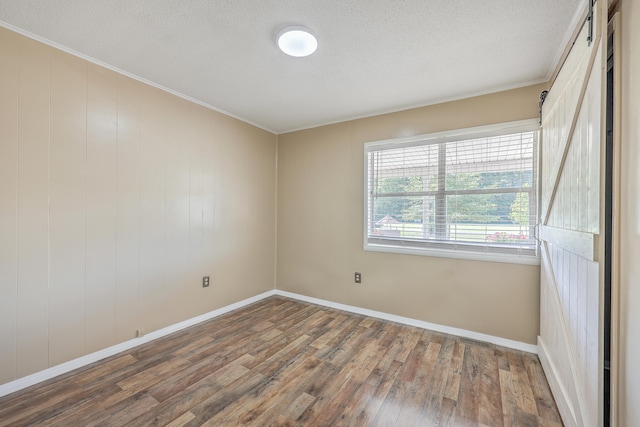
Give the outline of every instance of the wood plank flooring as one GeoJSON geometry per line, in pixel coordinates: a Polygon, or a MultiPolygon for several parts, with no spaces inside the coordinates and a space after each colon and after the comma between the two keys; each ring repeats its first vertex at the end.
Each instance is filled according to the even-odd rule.
{"type": "Polygon", "coordinates": [[[233,426],[238,425],[277,426],[561,426],[560,419],[537,356],[487,344],[280,297],[272,297],[251,305],[0,399],[0,426],[233,426]]]}

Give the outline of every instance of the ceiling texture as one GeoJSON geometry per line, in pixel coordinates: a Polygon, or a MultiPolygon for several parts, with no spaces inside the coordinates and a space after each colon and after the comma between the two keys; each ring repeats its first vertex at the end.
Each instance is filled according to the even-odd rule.
{"type": "Polygon", "coordinates": [[[38,39],[241,119],[275,133],[280,133],[544,82],[549,79],[587,2],[582,0],[202,0],[0,0],[0,25],[38,39]],[[319,45],[317,52],[306,58],[289,57],[278,50],[275,40],[279,30],[290,25],[305,25],[317,36],[319,45]]]}

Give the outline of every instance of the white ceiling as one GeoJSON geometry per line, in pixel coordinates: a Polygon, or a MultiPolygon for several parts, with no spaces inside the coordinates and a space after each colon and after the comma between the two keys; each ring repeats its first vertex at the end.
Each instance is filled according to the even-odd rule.
{"type": "Polygon", "coordinates": [[[0,24],[38,38],[193,99],[276,133],[304,128],[542,82],[549,78],[586,1],[579,0],[161,0],[0,0],[0,24]],[[275,39],[278,31],[288,25],[303,25],[311,29],[320,41],[316,54],[306,58],[288,57],[277,49],[275,39]]]}

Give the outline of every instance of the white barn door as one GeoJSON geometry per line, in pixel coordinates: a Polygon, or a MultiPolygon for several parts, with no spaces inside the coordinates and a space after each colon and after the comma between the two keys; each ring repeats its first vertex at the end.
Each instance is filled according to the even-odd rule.
{"type": "MultiPolygon", "coordinates": [[[[588,25],[585,24],[547,96],[542,109],[541,192],[540,230],[541,248],[541,319],[539,345],[540,358],[566,426],[600,426],[599,411],[601,396],[601,350],[600,315],[601,305],[599,247],[601,196],[601,152],[604,142],[601,136],[602,112],[602,52],[600,30],[592,43],[587,42],[588,25]]],[[[598,19],[594,18],[593,33],[598,30],[598,19]]]]}

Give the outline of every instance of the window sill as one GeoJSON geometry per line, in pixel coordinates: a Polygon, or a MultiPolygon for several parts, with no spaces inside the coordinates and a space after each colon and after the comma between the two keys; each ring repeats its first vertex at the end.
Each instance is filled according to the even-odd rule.
{"type": "Polygon", "coordinates": [[[540,265],[540,256],[523,256],[506,254],[492,253],[483,253],[467,251],[426,248],[421,248],[403,247],[391,245],[375,244],[364,244],[364,250],[366,251],[424,256],[457,259],[477,261],[529,265],[540,265]]]}

